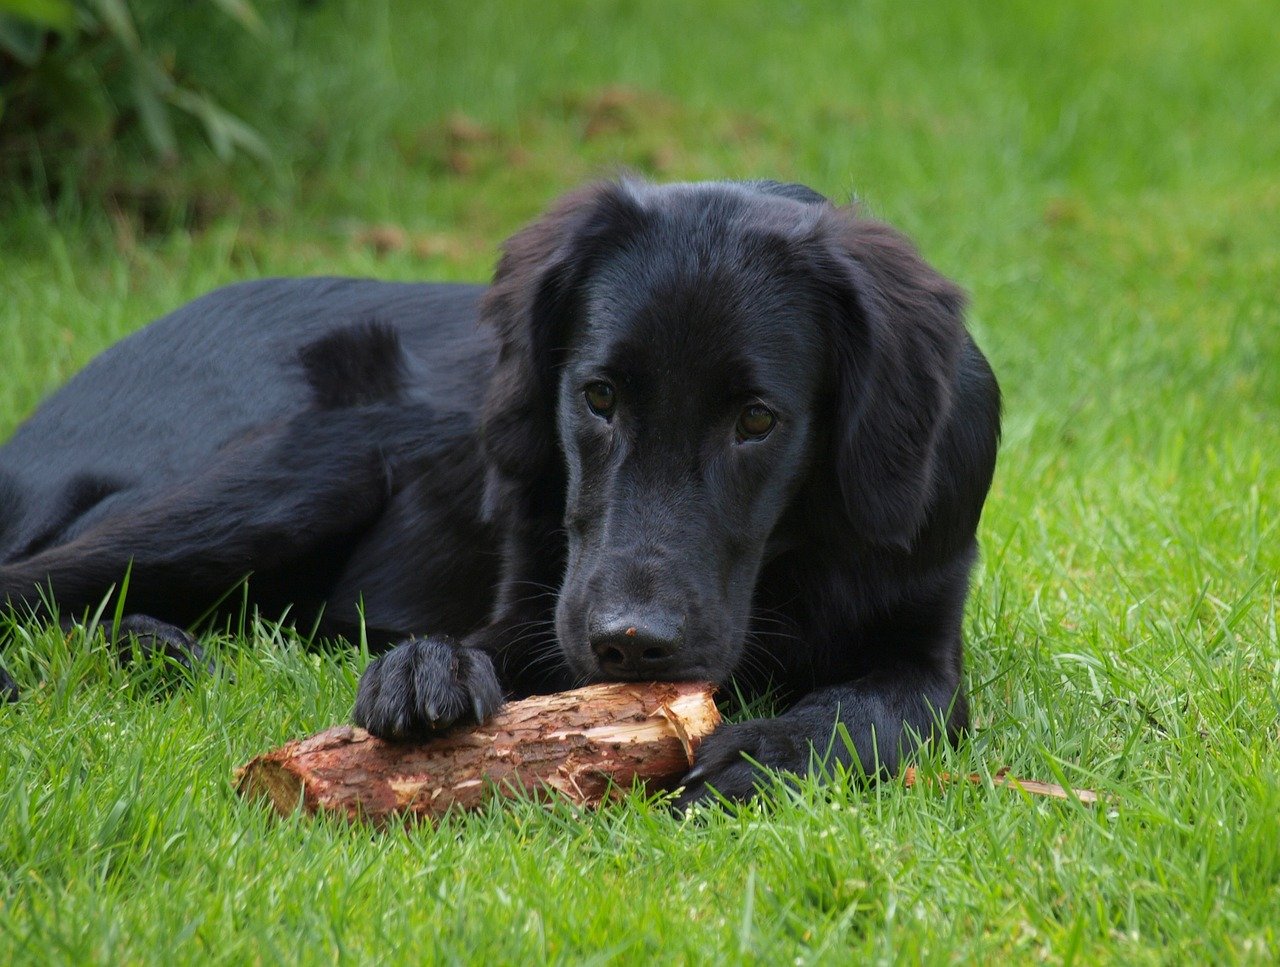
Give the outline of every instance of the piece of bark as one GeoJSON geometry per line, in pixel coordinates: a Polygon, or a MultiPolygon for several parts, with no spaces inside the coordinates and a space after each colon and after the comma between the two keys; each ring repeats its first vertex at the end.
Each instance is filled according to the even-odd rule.
{"type": "Polygon", "coordinates": [[[693,764],[696,746],[720,721],[711,685],[691,683],[608,683],[509,703],[483,725],[449,731],[424,742],[385,742],[354,726],[338,726],[257,757],[236,772],[236,790],[248,798],[266,798],[281,815],[301,809],[382,823],[395,816],[439,818],[452,809],[479,809],[495,795],[557,795],[583,806],[597,806],[607,795],[625,793],[637,779],[651,787],[672,788],[693,764]]]}
{"type": "MultiPolygon", "coordinates": [[[[1008,774],[1008,769],[1001,769],[991,778],[994,785],[1020,790],[1030,794],[1066,800],[1074,799],[1084,804],[1093,805],[1099,800],[1098,794],[1092,790],[1068,788],[1035,780],[1021,779],[1008,774]]],[[[984,781],[980,775],[954,776],[948,773],[942,773],[934,777],[919,777],[919,781],[926,782],[935,779],[943,785],[957,781],[966,781],[972,784],[980,784],[984,781]]],[[[918,782],[916,767],[908,767],[903,774],[904,785],[910,787],[918,782]]]]}

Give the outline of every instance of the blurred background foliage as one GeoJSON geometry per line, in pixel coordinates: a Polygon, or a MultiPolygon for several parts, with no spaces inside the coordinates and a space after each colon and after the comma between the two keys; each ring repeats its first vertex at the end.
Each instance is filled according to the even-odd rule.
{"type": "Polygon", "coordinates": [[[92,183],[117,151],[136,152],[144,147],[154,161],[171,165],[186,153],[198,134],[217,159],[226,162],[239,151],[265,160],[269,151],[260,134],[224,106],[215,92],[218,66],[208,53],[267,38],[263,22],[249,0],[207,0],[203,3],[131,4],[126,0],[0,0],[0,174],[24,183],[57,191],[92,183]],[[178,7],[188,29],[176,31],[178,7]],[[237,30],[247,37],[230,36],[237,30]]]}
{"type": "Polygon", "coordinates": [[[964,5],[931,5],[926,15],[882,0],[764,4],[607,1],[544,4],[309,0],[0,0],[0,199],[66,205],[107,203],[157,226],[198,223],[241,206],[290,210],[309,186],[340,210],[344,202],[422,201],[422,178],[502,184],[503,172],[519,173],[521,197],[536,188],[528,214],[576,178],[617,164],[661,177],[793,175],[839,195],[866,184],[864,174],[894,170],[895,179],[877,179],[917,205],[921,192],[986,187],[965,171],[975,164],[1014,189],[1062,194],[1073,188],[1128,197],[1195,178],[1209,184],[1238,179],[1242,141],[1252,157],[1280,158],[1280,92],[1274,78],[1274,3],[1240,0],[1172,7],[1154,0],[1057,4],[1010,0],[998,16],[964,5]]]}

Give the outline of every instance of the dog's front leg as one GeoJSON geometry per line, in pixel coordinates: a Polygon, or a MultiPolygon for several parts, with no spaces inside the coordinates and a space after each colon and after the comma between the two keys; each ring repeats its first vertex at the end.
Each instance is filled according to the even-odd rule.
{"type": "Polygon", "coordinates": [[[506,699],[558,691],[579,683],[571,679],[557,643],[554,628],[555,587],[563,562],[555,552],[558,526],[554,521],[526,524],[524,529],[508,535],[504,551],[504,571],[498,596],[497,617],[459,641],[441,636],[408,639],[369,664],[360,681],[353,715],[355,722],[379,737],[391,739],[421,738],[459,722],[481,722],[498,710],[506,699]]]}

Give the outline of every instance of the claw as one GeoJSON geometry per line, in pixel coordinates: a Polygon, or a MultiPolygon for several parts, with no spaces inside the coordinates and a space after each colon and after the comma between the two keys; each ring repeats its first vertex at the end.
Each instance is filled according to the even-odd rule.
{"type": "Polygon", "coordinates": [[[706,776],[708,771],[705,765],[695,765],[684,777],[683,782],[687,784],[693,784],[699,782],[706,776]]]}

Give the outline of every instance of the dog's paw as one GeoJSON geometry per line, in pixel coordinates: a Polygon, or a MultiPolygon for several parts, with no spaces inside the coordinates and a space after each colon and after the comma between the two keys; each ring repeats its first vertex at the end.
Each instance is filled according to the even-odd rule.
{"type": "Polygon", "coordinates": [[[212,672],[215,666],[207,659],[194,636],[178,627],[145,615],[135,614],[123,616],[111,635],[121,661],[127,663],[137,662],[155,656],[161,656],[174,662],[188,671],[206,670],[212,672]]]}
{"type": "Polygon", "coordinates": [[[798,731],[784,719],[754,719],[739,723],[722,725],[703,741],[698,748],[694,766],[681,782],[683,788],[674,805],[681,812],[698,803],[708,804],[725,800],[740,802],[753,798],[767,780],[769,771],[797,774],[807,773],[811,763],[813,745],[808,735],[798,731]]]}
{"type": "Polygon", "coordinates": [[[489,655],[476,649],[462,647],[439,637],[408,640],[371,662],[360,679],[353,716],[355,723],[379,738],[396,740],[428,737],[433,733],[462,721],[482,722],[504,704],[502,691],[489,655]]]}
{"type": "Polygon", "coordinates": [[[20,692],[17,684],[2,665],[0,665],[0,704],[19,701],[20,696],[20,692]]]}

